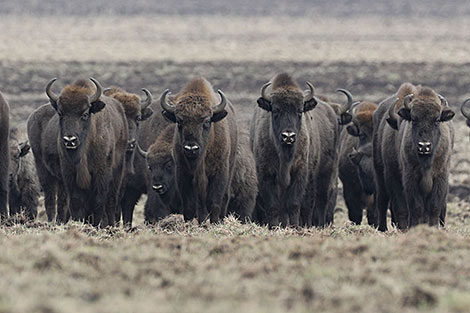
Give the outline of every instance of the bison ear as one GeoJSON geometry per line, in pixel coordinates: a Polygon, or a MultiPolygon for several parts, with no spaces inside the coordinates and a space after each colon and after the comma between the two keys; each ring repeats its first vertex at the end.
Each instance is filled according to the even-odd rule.
{"type": "Polygon", "coordinates": [[[304,103],[304,107],[303,111],[306,112],[307,112],[313,109],[317,106],[318,102],[316,98],[315,97],[311,97],[313,98],[305,102],[304,103]]]}
{"type": "Polygon", "coordinates": [[[226,117],[228,113],[226,110],[222,110],[224,111],[217,113],[212,116],[211,121],[211,122],[215,123],[220,121],[226,117]]]}
{"type": "Polygon", "coordinates": [[[339,119],[339,125],[344,125],[348,124],[352,121],[352,117],[353,118],[351,114],[347,112],[346,112],[342,114],[341,115],[339,119]]]}
{"type": "Polygon", "coordinates": [[[405,108],[401,108],[398,112],[398,115],[404,119],[408,121],[411,121],[411,111],[409,109],[405,108]]]}
{"type": "Polygon", "coordinates": [[[346,127],[347,131],[351,136],[358,137],[359,135],[359,130],[357,126],[355,125],[350,125],[346,127]]]}
{"type": "Polygon", "coordinates": [[[259,97],[257,100],[258,106],[263,109],[269,112],[273,111],[272,110],[272,106],[270,102],[262,97],[259,97]]]}
{"type": "Polygon", "coordinates": [[[396,130],[398,130],[398,123],[396,119],[390,117],[389,116],[386,120],[390,127],[391,127],[396,130]]]}
{"type": "Polygon", "coordinates": [[[172,123],[176,123],[177,122],[175,114],[166,110],[164,110],[163,109],[162,114],[166,120],[172,123]]]}
{"type": "Polygon", "coordinates": [[[445,122],[449,121],[455,116],[455,112],[453,110],[449,109],[444,109],[441,113],[440,120],[441,122],[445,122]]]}
{"type": "Polygon", "coordinates": [[[23,157],[29,153],[31,147],[30,146],[28,142],[23,142],[18,145],[19,152],[18,156],[19,158],[23,157]]]}
{"type": "Polygon", "coordinates": [[[153,114],[153,110],[150,108],[144,108],[146,109],[142,110],[141,115],[141,121],[143,121],[147,119],[153,114]]]}
{"type": "Polygon", "coordinates": [[[106,104],[98,99],[98,100],[92,103],[91,102],[90,113],[94,114],[99,112],[104,108],[106,104]]]}

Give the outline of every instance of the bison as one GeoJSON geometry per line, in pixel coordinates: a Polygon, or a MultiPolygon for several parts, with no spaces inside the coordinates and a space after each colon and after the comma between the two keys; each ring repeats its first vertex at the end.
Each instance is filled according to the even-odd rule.
{"type": "Polygon", "coordinates": [[[349,220],[359,225],[362,220],[363,209],[366,208],[368,224],[376,227],[378,223],[376,210],[374,202],[375,186],[372,156],[372,141],[373,129],[372,120],[373,114],[377,106],[375,103],[363,101],[357,104],[353,113],[352,124],[347,126],[345,131],[341,132],[340,139],[339,166],[339,178],[341,179],[343,187],[343,194],[348,210],[349,220]]]}
{"type": "Polygon", "coordinates": [[[10,159],[9,182],[9,200],[10,216],[23,212],[28,219],[33,220],[37,217],[37,208],[39,203],[40,191],[40,187],[37,176],[32,155],[30,152],[30,146],[28,142],[22,142],[18,143],[16,140],[12,140],[10,148],[10,159]]]}
{"type": "Polygon", "coordinates": [[[280,224],[285,226],[289,223],[294,226],[301,224],[308,226],[313,225],[324,226],[327,221],[328,208],[331,207],[331,197],[334,191],[337,169],[338,120],[335,112],[330,105],[315,96],[313,86],[308,82],[309,91],[304,95],[297,84],[290,75],[283,73],[277,75],[261,88],[261,97],[257,99],[258,106],[255,110],[251,125],[252,149],[255,158],[259,185],[259,194],[257,208],[263,208],[266,214],[266,221],[271,227],[280,224]]]}
{"type": "Polygon", "coordinates": [[[9,106],[7,102],[4,98],[0,92],[0,220],[7,218],[7,210],[8,194],[9,186],[8,182],[9,162],[9,106]]]}
{"type": "Polygon", "coordinates": [[[392,221],[395,221],[399,229],[404,229],[422,223],[427,223],[432,226],[445,223],[446,207],[446,201],[448,190],[449,165],[454,141],[454,129],[451,121],[455,114],[448,106],[446,99],[428,87],[416,86],[409,83],[403,83],[396,94],[380,103],[373,116],[373,156],[377,195],[376,201],[379,217],[379,230],[387,231],[386,215],[389,204],[392,212],[392,221]]]}
{"type": "Polygon", "coordinates": [[[127,121],[123,107],[117,100],[102,95],[102,87],[94,78],[90,78],[95,87],[87,80],[80,79],[62,89],[61,95],[56,95],[51,88],[56,79],[52,79],[46,86],[46,92],[54,112],[45,106],[42,106],[32,113],[28,121],[28,134],[36,161],[37,169],[40,181],[46,195],[46,208],[49,220],[53,220],[55,199],[59,187],[59,198],[63,202],[63,198],[60,194],[65,189],[71,216],[75,220],[84,220],[96,226],[114,225],[116,209],[119,205],[118,201],[120,188],[125,172],[125,152],[127,147],[128,135],[127,121]],[[54,161],[59,163],[61,177],[57,179],[57,164],[50,164],[54,161]]]}
{"type": "Polygon", "coordinates": [[[230,184],[235,162],[237,142],[237,127],[234,108],[222,91],[218,89],[219,100],[210,83],[205,78],[197,78],[192,80],[172,99],[168,99],[169,89],[163,92],[160,103],[163,110],[162,114],[171,122],[176,124],[173,143],[173,152],[175,160],[177,185],[182,196],[183,206],[183,213],[185,220],[190,220],[197,215],[200,224],[210,215],[210,221],[215,223],[225,216],[229,199],[230,184]]]}
{"type": "MultiPolygon", "coordinates": [[[[129,208],[129,199],[126,198],[126,191],[133,188],[136,178],[135,164],[137,163],[135,160],[135,152],[140,128],[140,124],[152,117],[153,111],[150,107],[152,103],[152,95],[147,89],[143,88],[142,91],[146,94],[146,99],[141,99],[138,95],[124,91],[124,90],[118,87],[112,87],[104,90],[104,95],[111,97],[119,101],[122,105],[127,119],[128,129],[128,141],[126,151],[126,175],[121,188],[121,206],[124,225],[129,227],[132,225],[133,205],[131,211],[129,208]]],[[[121,217],[121,212],[118,212],[117,221],[119,221],[121,217]]]]}

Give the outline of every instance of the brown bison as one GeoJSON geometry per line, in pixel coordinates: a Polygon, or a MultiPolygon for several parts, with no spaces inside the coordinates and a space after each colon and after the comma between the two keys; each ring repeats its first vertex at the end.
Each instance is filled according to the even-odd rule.
{"type": "Polygon", "coordinates": [[[446,201],[448,189],[449,164],[453,147],[454,137],[453,125],[451,121],[455,114],[449,107],[445,98],[438,94],[430,88],[403,83],[395,95],[383,101],[374,113],[373,120],[374,133],[373,138],[373,154],[377,196],[376,200],[379,217],[379,230],[383,231],[387,230],[386,215],[389,204],[392,212],[392,221],[396,222],[398,228],[403,229],[422,223],[433,225],[444,224],[446,212],[446,201]]]}
{"type": "Polygon", "coordinates": [[[470,98],[466,100],[465,100],[461,106],[461,112],[462,114],[466,119],[467,126],[470,127],[470,98]]]}
{"type": "Polygon", "coordinates": [[[28,219],[33,220],[37,217],[37,209],[39,202],[40,192],[40,188],[36,172],[32,155],[29,152],[30,150],[30,146],[28,142],[19,142],[14,141],[11,145],[10,150],[9,192],[9,200],[10,216],[23,212],[28,219]]]}
{"type": "Polygon", "coordinates": [[[266,215],[266,221],[272,226],[289,224],[296,226],[301,223],[307,226],[314,224],[323,227],[327,221],[328,208],[332,206],[331,201],[336,179],[338,132],[338,121],[335,112],[329,104],[317,98],[314,94],[313,86],[308,82],[309,92],[304,95],[299,87],[290,75],[283,73],[276,76],[261,88],[261,97],[257,99],[258,107],[255,111],[251,124],[252,149],[256,162],[259,187],[257,210],[262,207],[266,215]]]}
{"type": "Polygon", "coordinates": [[[189,220],[197,215],[199,222],[203,222],[209,215],[211,222],[218,222],[220,218],[225,216],[229,199],[230,185],[235,161],[237,142],[237,128],[233,106],[222,92],[218,89],[219,100],[210,83],[202,77],[190,81],[170,102],[167,96],[170,90],[165,91],[161,97],[161,106],[163,110],[163,115],[170,121],[177,124],[174,134],[173,149],[176,168],[176,178],[179,190],[182,196],[184,219],[189,220]]]}
{"type": "Polygon", "coordinates": [[[374,179],[372,153],[372,139],[373,131],[372,118],[377,105],[370,102],[359,102],[355,108],[352,119],[352,125],[347,126],[345,131],[341,132],[340,139],[339,166],[339,178],[341,179],[343,187],[343,194],[348,210],[349,219],[356,224],[361,224],[363,211],[365,207],[369,225],[377,226],[378,223],[376,209],[374,203],[375,183],[374,179]]]}
{"type": "MultiPolygon", "coordinates": [[[[129,188],[133,188],[133,185],[128,187],[128,184],[133,184],[136,177],[135,164],[137,163],[135,160],[135,151],[136,149],[138,136],[140,132],[140,125],[153,115],[153,110],[149,107],[152,103],[152,95],[147,89],[143,88],[142,91],[146,94],[146,99],[141,99],[138,95],[124,91],[124,90],[118,87],[112,87],[102,92],[107,96],[111,97],[119,101],[122,105],[127,119],[128,131],[128,141],[126,151],[126,175],[121,188],[121,206],[124,225],[128,226],[132,226],[133,205],[131,210],[129,210],[129,199],[126,198],[126,192],[129,188]]],[[[117,221],[119,221],[121,217],[121,212],[118,212],[117,221]]],[[[144,178],[140,175],[140,179],[144,178]]]]}
{"type": "MultiPolygon", "coordinates": [[[[74,220],[84,220],[96,226],[114,225],[116,209],[119,205],[119,193],[125,170],[125,154],[128,138],[127,121],[122,105],[114,99],[102,95],[102,87],[95,79],[91,78],[95,89],[88,80],[78,80],[64,88],[59,96],[53,93],[51,88],[56,79],[52,79],[46,86],[46,93],[49,98],[51,107],[57,113],[53,114],[43,106],[34,111],[28,121],[28,134],[36,161],[39,178],[45,193],[51,193],[45,197],[55,197],[57,183],[63,182],[71,215],[74,220]],[[54,177],[48,181],[55,172],[48,172],[48,168],[58,169],[47,165],[58,158],[60,166],[61,181],[54,177]]],[[[49,206],[48,215],[50,221],[53,213],[49,206]]]]}
{"type": "MultiPolygon", "coordinates": [[[[151,210],[151,212],[146,212],[146,216],[151,216],[154,221],[173,213],[181,213],[180,210],[182,203],[176,180],[176,169],[173,154],[174,125],[169,125],[149,148],[148,153],[139,148],[139,152],[147,161],[148,167],[151,173],[151,181],[148,194],[149,199],[147,203],[146,210],[151,210]]],[[[258,189],[255,164],[251,150],[249,148],[249,140],[248,135],[239,135],[239,143],[237,149],[235,168],[231,184],[231,196],[228,209],[228,213],[232,213],[242,221],[250,220],[255,206],[258,189]]]]}
{"type": "Polygon", "coordinates": [[[9,162],[9,106],[7,102],[4,98],[0,92],[0,220],[7,218],[7,210],[8,194],[9,186],[8,182],[9,162]]]}

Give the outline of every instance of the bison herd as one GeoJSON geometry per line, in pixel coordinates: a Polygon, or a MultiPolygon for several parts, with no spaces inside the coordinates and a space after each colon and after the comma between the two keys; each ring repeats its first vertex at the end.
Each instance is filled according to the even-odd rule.
{"type": "MultiPolygon", "coordinates": [[[[281,73],[262,86],[248,133],[237,124],[235,107],[221,90],[214,91],[212,85],[204,78],[193,79],[176,94],[167,89],[155,103],[150,92],[142,88],[144,98],[118,87],[104,89],[96,79],[79,79],[55,94],[53,78],[45,87],[49,103],[42,105],[31,114],[27,122],[28,141],[20,141],[15,130],[9,128],[9,106],[0,94],[0,159],[0,214],[3,219],[21,212],[31,221],[37,217],[38,199],[42,189],[48,222],[65,223],[71,219],[102,227],[119,225],[132,226],[134,208],[142,194],[148,194],[144,211],[146,223],[153,223],[170,214],[183,214],[185,220],[218,222],[230,213],[242,220],[271,226],[321,226],[333,224],[338,188],[338,177],[341,181],[350,221],[360,225],[365,209],[368,223],[382,231],[387,231],[387,215],[389,210],[392,224],[402,230],[424,222],[434,227],[445,223],[450,161],[454,142],[453,112],[445,98],[430,88],[405,83],[392,95],[378,104],[366,101],[354,102],[351,93],[344,89],[337,89],[348,98],[344,104],[333,103],[327,97],[316,94],[312,83],[304,82],[307,89],[303,90],[289,74],[281,73]]],[[[460,106],[470,128],[470,98],[460,106]]]]}

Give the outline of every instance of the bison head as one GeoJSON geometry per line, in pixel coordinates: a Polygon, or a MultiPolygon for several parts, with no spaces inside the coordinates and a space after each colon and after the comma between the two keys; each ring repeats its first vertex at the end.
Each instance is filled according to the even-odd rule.
{"type": "Polygon", "coordinates": [[[165,90],[161,97],[160,102],[163,111],[162,113],[167,120],[177,124],[177,134],[175,143],[183,153],[185,160],[191,167],[195,167],[199,162],[204,154],[211,139],[214,135],[212,130],[213,124],[218,122],[225,118],[228,113],[225,109],[228,100],[222,91],[218,90],[221,99],[219,103],[214,106],[208,105],[212,101],[204,95],[195,94],[181,95],[175,104],[170,104],[167,97],[170,93],[170,90],[165,90]]]}
{"type": "Polygon", "coordinates": [[[272,132],[276,146],[288,160],[292,160],[296,146],[297,140],[300,133],[302,122],[302,118],[305,113],[315,108],[318,102],[314,95],[314,90],[313,86],[310,82],[306,82],[308,89],[304,96],[300,91],[293,89],[288,89],[277,92],[273,92],[268,95],[266,89],[272,84],[268,82],[261,89],[261,96],[257,101],[259,107],[271,113],[271,124],[272,132]]]}
{"type": "Polygon", "coordinates": [[[375,194],[375,184],[373,168],[372,149],[372,145],[369,141],[367,144],[360,146],[357,150],[354,148],[352,153],[348,154],[351,161],[357,168],[359,178],[363,192],[369,195],[375,194]]]}
{"type": "Polygon", "coordinates": [[[373,114],[377,106],[375,103],[367,102],[358,102],[356,107],[357,109],[356,111],[353,107],[352,124],[347,126],[346,129],[349,135],[359,138],[360,145],[364,145],[372,141],[372,134],[373,130],[372,121],[373,114]]]}
{"type": "Polygon", "coordinates": [[[80,81],[68,86],[64,88],[59,96],[55,94],[51,91],[52,84],[57,80],[54,78],[46,85],[46,93],[50,100],[50,103],[57,112],[59,116],[59,129],[60,141],[64,149],[68,152],[74,163],[79,162],[83,144],[88,136],[89,130],[93,115],[99,112],[105,107],[105,103],[100,100],[102,93],[102,88],[99,82],[93,78],[90,79],[96,87],[96,91],[90,95],[92,91],[91,86],[88,82],[80,81]]]}
{"type": "MultiPolygon", "coordinates": [[[[439,102],[432,96],[415,97],[413,94],[409,94],[404,99],[402,108],[398,111],[398,115],[402,117],[406,121],[411,122],[411,137],[413,149],[420,160],[425,162],[429,162],[440,139],[440,124],[451,120],[455,114],[448,106],[447,100],[440,95],[437,95],[439,102]]],[[[424,90],[431,95],[431,91],[424,90]]]]}
{"type": "Polygon", "coordinates": [[[461,110],[462,115],[466,118],[467,121],[466,122],[468,127],[470,127],[470,107],[469,109],[470,103],[470,98],[466,100],[462,103],[461,110]]]}

